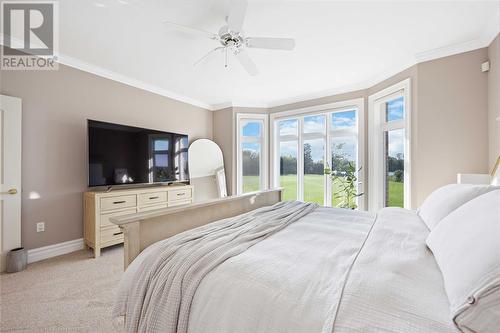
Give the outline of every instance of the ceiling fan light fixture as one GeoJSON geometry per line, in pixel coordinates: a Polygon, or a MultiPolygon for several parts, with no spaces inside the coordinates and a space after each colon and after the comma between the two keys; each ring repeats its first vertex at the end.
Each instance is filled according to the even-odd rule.
{"type": "Polygon", "coordinates": [[[218,34],[215,34],[201,29],[195,28],[181,24],[165,21],[163,22],[181,31],[187,32],[219,41],[222,47],[215,48],[195,63],[195,66],[217,50],[224,49],[225,53],[225,67],[227,67],[227,52],[229,48],[246,71],[251,75],[257,75],[258,71],[256,66],[247,53],[245,48],[256,48],[276,50],[293,50],[295,47],[295,40],[290,38],[251,37],[245,38],[242,28],[245,19],[247,6],[248,6],[247,0],[232,0],[232,6],[226,20],[227,24],[220,28],[218,34]]]}

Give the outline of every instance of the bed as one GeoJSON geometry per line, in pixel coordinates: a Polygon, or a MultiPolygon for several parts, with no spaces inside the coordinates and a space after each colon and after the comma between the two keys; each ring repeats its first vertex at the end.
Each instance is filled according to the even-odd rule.
{"type": "Polygon", "coordinates": [[[190,213],[183,210],[168,210],[147,215],[135,215],[114,219],[125,231],[125,241],[127,253],[127,235],[136,243],[125,257],[127,269],[120,284],[114,311],[114,316],[125,316],[125,326],[128,332],[457,332],[443,281],[443,275],[432,253],[426,245],[429,229],[417,212],[399,208],[385,208],[376,213],[330,208],[298,202],[281,202],[281,191],[275,190],[252,196],[233,198],[192,207],[190,213]],[[165,240],[164,234],[151,239],[152,232],[148,231],[148,220],[157,231],[163,220],[164,227],[177,221],[182,225],[165,240]],[[199,216],[194,230],[184,222],[195,223],[178,216],[199,216]],[[207,206],[214,216],[205,215],[207,206]]]}

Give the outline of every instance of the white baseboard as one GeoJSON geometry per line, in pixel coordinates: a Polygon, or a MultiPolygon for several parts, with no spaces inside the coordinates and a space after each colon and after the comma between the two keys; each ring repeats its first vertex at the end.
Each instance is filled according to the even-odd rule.
{"type": "Polygon", "coordinates": [[[56,244],[28,250],[28,264],[61,255],[84,249],[84,245],[83,238],[73,240],[56,244]]]}

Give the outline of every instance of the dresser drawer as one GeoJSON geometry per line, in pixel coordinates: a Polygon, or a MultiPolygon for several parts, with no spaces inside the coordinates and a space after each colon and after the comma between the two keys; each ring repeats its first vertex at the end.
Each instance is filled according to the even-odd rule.
{"type": "Polygon", "coordinates": [[[172,190],[168,192],[168,201],[170,202],[176,200],[181,200],[190,199],[192,196],[192,191],[189,187],[188,189],[180,189],[172,190]]]}
{"type": "Polygon", "coordinates": [[[167,204],[166,202],[162,204],[153,205],[149,206],[143,206],[137,208],[138,212],[150,211],[153,210],[167,208],[167,204]]]}
{"type": "Polygon", "coordinates": [[[114,223],[110,222],[110,218],[124,215],[137,213],[135,208],[133,209],[128,209],[117,212],[108,213],[104,214],[101,215],[100,223],[101,223],[100,227],[111,226],[116,226],[114,223]]]}
{"type": "Polygon", "coordinates": [[[149,205],[159,203],[163,203],[167,201],[167,193],[165,192],[153,192],[149,193],[144,193],[138,194],[138,198],[137,198],[139,207],[140,206],[149,205]]]}
{"type": "Polygon", "coordinates": [[[131,207],[135,207],[137,202],[136,195],[122,195],[124,196],[109,197],[101,198],[101,210],[104,211],[118,209],[131,207]]]}
{"type": "Polygon", "coordinates": [[[190,199],[188,200],[178,200],[170,202],[169,202],[168,206],[171,207],[184,205],[191,204],[191,200],[190,199]]]}
{"type": "Polygon", "coordinates": [[[103,245],[107,245],[110,243],[116,244],[117,243],[123,242],[124,238],[123,232],[122,231],[118,226],[114,225],[112,226],[101,227],[100,233],[101,235],[100,240],[101,238],[101,242],[103,245]]]}

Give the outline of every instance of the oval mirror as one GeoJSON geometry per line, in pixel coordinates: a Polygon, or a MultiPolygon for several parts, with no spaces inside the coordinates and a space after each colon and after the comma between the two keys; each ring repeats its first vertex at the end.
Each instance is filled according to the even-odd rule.
{"type": "Polygon", "coordinates": [[[226,183],[222,150],[216,143],[207,139],[198,139],[191,143],[188,153],[189,159],[189,168],[191,184],[194,186],[194,201],[197,202],[211,199],[227,197],[226,183]]]}

